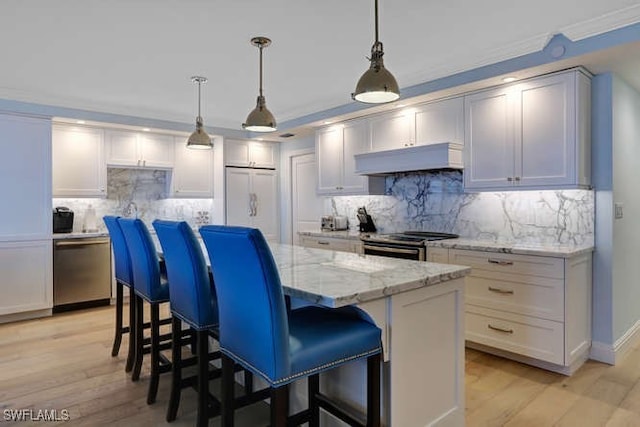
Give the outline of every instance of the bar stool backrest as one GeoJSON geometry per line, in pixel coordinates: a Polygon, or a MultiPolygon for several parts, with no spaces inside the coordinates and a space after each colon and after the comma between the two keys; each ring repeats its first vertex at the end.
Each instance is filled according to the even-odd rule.
{"type": "Polygon", "coordinates": [[[123,232],[131,258],[131,262],[133,277],[135,285],[135,291],[150,301],[156,301],[162,299],[162,295],[160,287],[160,273],[159,262],[156,249],[150,234],[145,224],[139,219],[117,218],[123,232]]]}
{"type": "Polygon", "coordinates": [[[103,219],[108,230],[113,248],[115,267],[115,276],[118,281],[127,286],[132,287],[133,283],[130,256],[126,243],[125,238],[120,226],[117,221],[117,216],[104,216],[103,219]]]}
{"type": "Polygon", "coordinates": [[[268,378],[279,378],[287,376],[290,370],[289,349],[289,332],[284,297],[278,271],[270,250],[261,232],[256,229],[241,227],[217,226],[212,225],[199,228],[208,253],[219,303],[220,341],[220,350],[268,378]]]}
{"type": "Polygon", "coordinates": [[[198,330],[208,329],[218,325],[218,311],[215,290],[209,278],[206,262],[197,238],[188,223],[175,221],[155,220],[153,224],[163,251],[169,282],[171,283],[170,302],[172,313],[198,330]]]}

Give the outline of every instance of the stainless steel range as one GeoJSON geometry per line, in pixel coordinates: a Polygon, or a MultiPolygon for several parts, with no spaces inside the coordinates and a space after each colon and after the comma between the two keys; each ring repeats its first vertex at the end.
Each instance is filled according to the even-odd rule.
{"type": "Polygon", "coordinates": [[[406,232],[394,234],[373,234],[361,236],[364,246],[364,253],[366,254],[408,259],[426,261],[426,242],[430,241],[457,238],[457,234],[419,231],[406,231],[406,232]]]}

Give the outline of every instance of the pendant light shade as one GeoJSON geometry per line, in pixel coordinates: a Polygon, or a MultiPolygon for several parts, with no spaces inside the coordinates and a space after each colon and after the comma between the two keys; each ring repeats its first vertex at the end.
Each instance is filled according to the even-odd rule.
{"type": "Polygon", "coordinates": [[[384,53],[383,48],[383,44],[379,41],[378,32],[378,0],[375,0],[375,40],[371,50],[370,67],[361,77],[356,85],[356,89],[352,96],[353,99],[364,103],[384,103],[393,101],[399,98],[399,87],[397,82],[393,75],[384,67],[383,57],[384,53]]]}
{"type": "Polygon", "coordinates": [[[270,132],[276,130],[276,122],[274,116],[267,108],[265,98],[263,95],[262,78],[263,49],[271,44],[271,40],[265,37],[255,37],[251,39],[251,44],[259,48],[260,54],[260,69],[259,92],[255,109],[252,110],[247,117],[246,122],[242,124],[242,127],[247,130],[257,132],[270,132]]]}
{"type": "Polygon", "coordinates": [[[213,146],[210,136],[203,130],[203,120],[201,116],[201,84],[207,82],[207,78],[200,76],[194,76],[190,79],[195,83],[198,83],[198,115],[196,119],[196,129],[189,137],[187,141],[187,148],[194,149],[211,149],[213,146]]]}

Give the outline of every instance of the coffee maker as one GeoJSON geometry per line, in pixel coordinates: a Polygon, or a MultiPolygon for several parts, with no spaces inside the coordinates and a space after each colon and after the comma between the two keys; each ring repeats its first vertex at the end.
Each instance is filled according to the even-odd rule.
{"type": "Polygon", "coordinates": [[[357,217],[360,223],[359,226],[359,232],[375,232],[377,231],[371,216],[367,212],[365,206],[358,208],[357,213],[357,217]]]}

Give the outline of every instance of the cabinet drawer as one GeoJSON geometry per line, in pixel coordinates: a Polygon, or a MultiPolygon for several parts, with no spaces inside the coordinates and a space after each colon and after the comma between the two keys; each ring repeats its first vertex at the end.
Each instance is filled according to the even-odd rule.
{"type": "Polygon", "coordinates": [[[467,250],[451,249],[449,257],[450,264],[465,265],[472,267],[472,275],[480,275],[483,277],[493,277],[510,280],[522,281],[521,276],[523,275],[562,279],[564,278],[564,259],[561,258],[521,255],[467,250]],[[491,273],[506,274],[503,276],[497,276],[491,273]]]}
{"type": "Polygon", "coordinates": [[[301,245],[306,247],[324,249],[336,251],[353,252],[358,252],[357,248],[360,243],[345,239],[317,238],[319,237],[301,237],[300,239],[301,245]]]}
{"type": "Polygon", "coordinates": [[[470,276],[466,280],[465,300],[467,304],[500,310],[557,321],[564,322],[564,283],[562,279],[539,278],[535,276],[527,282],[518,282],[510,280],[502,280],[470,276]]]}
{"type": "Polygon", "coordinates": [[[564,364],[564,323],[540,319],[489,309],[466,305],[465,313],[466,333],[467,340],[557,364],[564,364]]]}

